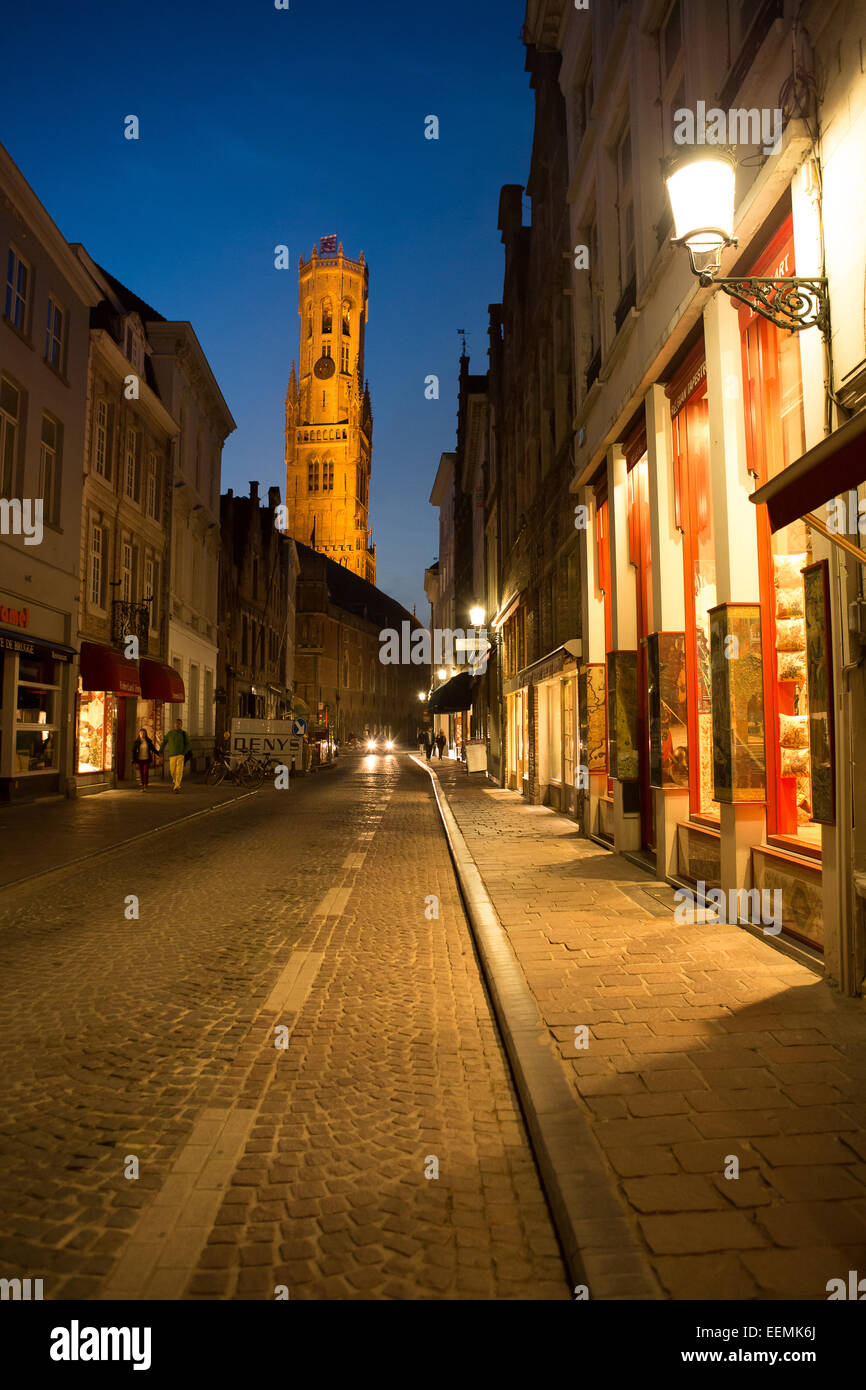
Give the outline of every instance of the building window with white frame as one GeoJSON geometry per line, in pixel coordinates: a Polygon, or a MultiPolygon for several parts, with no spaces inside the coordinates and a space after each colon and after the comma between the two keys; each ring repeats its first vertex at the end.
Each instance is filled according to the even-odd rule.
{"type": "Polygon", "coordinates": [[[627,122],[617,145],[616,155],[617,169],[617,199],[619,246],[619,281],[621,301],[628,295],[633,303],[636,260],[635,251],[635,225],[632,178],[632,150],[630,126],[627,122]]]}
{"type": "Polygon", "coordinates": [[[160,496],[159,461],[156,452],[151,452],[148,456],[148,464],[146,505],[147,515],[158,521],[160,513],[160,496]]]}
{"type": "Polygon", "coordinates": [[[93,456],[95,473],[107,479],[110,477],[110,471],[108,445],[109,437],[109,407],[107,401],[101,399],[96,401],[94,425],[94,439],[93,456]]]}
{"type": "Polygon", "coordinates": [[[39,485],[38,496],[43,500],[43,513],[45,522],[51,525],[57,525],[59,521],[61,450],[62,426],[52,417],[43,413],[41,431],[39,485]]]}
{"type": "Polygon", "coordinates": [[[152,631],[157,631],[159,626],[159,563],[149,554],[145,561],[145,591],[143,596],[145,600],[149,600],[149,626],[152,631]]]}
{"type": "Polygon", "coordinates": [[[91,526],[89,580],[89,600],[92,607],[101,608],[103,595],[103,566],[105,533],[102,526],[94,522],[91,526]]]}
{"type": "Polygon", "coordinates": [[[16,488],[16,477],[17,471],[22,402],[21,393],[7,377],[1,377],[0,382],[0,493],[8,498],[16,488]]]}
{"type": "Polygon", "coordinates": [[[130,602],[133,596],[133,548],[131,542],[124,541],[121,546],[121,573],[120,596],[123,601],[130,602]]]}
{"type": "Polygon", "coordinates": [[[137,501],[139,496],[139,458],[140,434],[134,427],[128,427],[126,438],[124,488],[127,498],[137,501]]]}
{"type": "Polygon", "coordinates": [[[45,360],[50,365],[61,371],[63,367],[63,354],[65,323],[65,312],[53,295],[49,295],[46,331],[45,360]]]}
{"type": "Polygon", "coordinates": [[[11,245],[8,252],[6,293],[5,298],[5,318],[24,334],[26,332],[28,304],[31,278],[30,266],[18,253],[11,245]]]}

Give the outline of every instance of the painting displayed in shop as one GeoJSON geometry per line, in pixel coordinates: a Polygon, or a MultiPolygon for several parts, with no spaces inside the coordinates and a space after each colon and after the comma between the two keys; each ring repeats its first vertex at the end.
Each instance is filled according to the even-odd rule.
{"type": "Polygon", "coordinates": [[[607,653],[609,774],[622,781],[636,781],[639,774],[638,748],[637,651],[616,651],[607,653]]]}
{"type": "Polygon", "coordinates": [[[655,632],[647,635],[647,667],[650,763],[650,784],[654,787],[688,787],[688,746],[686,652],[685,633],[655,632]]]}
{"type": "Polygon", "coordinates": [[[710,649],[712,692],[713,770],[714,796],[717,801],[728,803],[763,802],[766,798],[766,761],[764,732],[763,662],[762,658],[760,608],[758,604],[740,604],[726,603],[710,609],[710,649]]]}
{"type": "Polygon", "coordinates": [[[806,656],[809,703],[808,725],[812,797],[812,820],[831,825],[835,822],[835,784],[832,665],[828,564],[825,560],[804,568],[806,656]]]}
{"type": "Polygon", "coordinates": [[[580,728],[580,761],[590,773],[605,772],[607,768],[606,730],[607,726],[605,668],[602,663],[584,665],[580,670],[578,680],[578,689],[580,728]]]}

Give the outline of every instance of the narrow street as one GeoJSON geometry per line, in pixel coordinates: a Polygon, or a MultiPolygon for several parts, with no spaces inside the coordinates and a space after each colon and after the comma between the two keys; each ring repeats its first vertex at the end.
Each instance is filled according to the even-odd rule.
{"type": "Polygon", "coordinates": [[[427,775],[403,753],[397,758],[348,756],[328,773],[247,799],[0,896],[0,1041],[5,1059],[0,1110],[0,1269],[5,1276],[43,1278],[45,1299],[499,1298],[568,1299],[571,1291],[471,939],[427,775]]]}

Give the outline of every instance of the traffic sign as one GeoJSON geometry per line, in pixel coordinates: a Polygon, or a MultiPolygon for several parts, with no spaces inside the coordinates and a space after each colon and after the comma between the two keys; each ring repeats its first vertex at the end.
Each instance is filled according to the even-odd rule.
{"type": "Polygon", "coordinates": [[[307,723],[306,719],[298,719],[300,718],[292,720],[292,732],[295,737],[303,737],[306,735],[307,723]]]}

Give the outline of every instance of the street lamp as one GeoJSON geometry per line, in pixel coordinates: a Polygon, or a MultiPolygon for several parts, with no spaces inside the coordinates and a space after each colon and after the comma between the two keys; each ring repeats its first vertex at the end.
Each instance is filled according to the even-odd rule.
{"type": "Polygon", "coordinates": [[[437,676],[440,681],[443,681],[447,678],[448,674],[447,670],[444,668],[439,668],[437,671],[437,676]]]}
{"type": "Polygon", "coordinates": [[[829,326],[829,308],[826,277],[742,277],[726,278],[718,276],[723,248],[739,244],[733,232],[737,156],[729,146],[691,146],[662,163],[676,233],[671,244],[686,247],[692,271],[704,286],[716,285],[779,327],[794,331],[816,326],[826,333],[829,326]]]}
{"type": "Polygon", "coordinates": [[[418,698],[420,702],[426,701],[427,697],[426,693],[423,691],[418,691],[418,698]]]}
{"type": "Polygon", "coordinates": [[[486,614],[483,607],[477,605],[472,607],[469,611],[470,622],[473,627],[481,627],[484,623],[486,614]]]}

